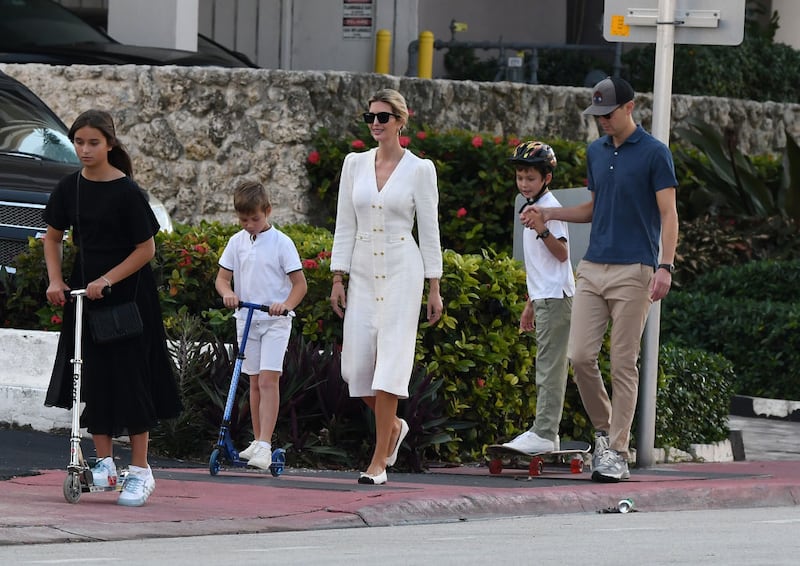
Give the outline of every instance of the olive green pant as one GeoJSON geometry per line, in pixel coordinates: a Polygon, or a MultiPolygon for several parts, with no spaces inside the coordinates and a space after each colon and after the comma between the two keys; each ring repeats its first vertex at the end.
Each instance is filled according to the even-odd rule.
{"type": "Polygon", "coordinates": [[[573,297],[559,298],[533,300],[537,347],[536,362],[535,360],[537,394],[535,422],[531,430],[541,437],[553,441],[557,436],[562,415],[568,374],[568,365],[567,350],[573,297]]]}

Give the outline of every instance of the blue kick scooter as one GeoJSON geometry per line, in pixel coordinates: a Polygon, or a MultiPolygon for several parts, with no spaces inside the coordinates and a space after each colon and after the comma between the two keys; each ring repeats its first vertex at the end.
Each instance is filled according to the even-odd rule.
{"type": "MultiPolygon", "coordinates": [[[[244,351],[248,336],[254,310],[259,310],[265,312],[269,312],[269,306],[239,301],[239,308],[247,308],[248,312],[238,353],[236,359],[223,417],[223,421],[220,429],[217,443],[211,454],[209,461],[209,471],[212,476],[218,474],[223,459],[229,467],[246,467],[248,461],[239,459],[239,454],[233,444],[230,434],[230,420],[242,367],[245,356],[244,351]]],[[[271,463],[269,470],[273,477],[280,476],[284,470],[286,457],[284,449],[278,448],[272,452],[271,463]]],[[[282,315],[294,317],[294,311],[285,311],[282,315]]]]}

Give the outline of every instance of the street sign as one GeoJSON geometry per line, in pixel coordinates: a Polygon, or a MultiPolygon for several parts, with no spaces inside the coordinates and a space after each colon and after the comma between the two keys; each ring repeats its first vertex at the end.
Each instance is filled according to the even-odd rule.
{"type": "Polygon", "coordinates": [[[739,45],[743,39],[746,0],[675,0],[674,16],[671,22],[658,22],[658,8],[659,0],[605,0],[603,23],[604,38],[610,42],[656,43],[657,29],[659,24],[674,23],[674,43],[679,44],[710,45],[739,45]]]}

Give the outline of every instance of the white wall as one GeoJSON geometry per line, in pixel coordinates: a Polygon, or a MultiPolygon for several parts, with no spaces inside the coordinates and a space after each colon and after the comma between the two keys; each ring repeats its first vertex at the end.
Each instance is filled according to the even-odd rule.
{"type": "Polygon", "coordinates": [[[126,44],[196,51],[197,47],[198,19],[198,0],[138,0],[134,3],[124,0],[109,0],[107,33],[118,41],[126,44]]]}
{"type": "Polygon", "coordinates": [[[800,49],[800,34],[798,34],[798,28],[800,28],[800,3],[796,0],[772,0],[772,7],[773,11],[777,10],[779,14],[779,28],[775,35],[775,41],[787,44],[796,49],[800,49]]]}

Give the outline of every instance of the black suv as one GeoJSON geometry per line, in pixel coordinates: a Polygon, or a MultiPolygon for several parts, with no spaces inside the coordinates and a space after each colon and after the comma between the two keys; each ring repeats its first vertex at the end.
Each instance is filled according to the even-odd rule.
{"type": "MultiPolygon", "coordinates": [[[[13,272],[14,258],[26,248],[29,237],[42,237],[46,229],[42,214],[50,193],[61,178],[80,168],[81,164],[68,137],[68,129],[43,101],[22,84],[0,71],[0,265],[13,272]]],[[[171,221],[165,208],[157,199],[150,197],[150,203],[163,229],[172,230],[171,221]]]]}

